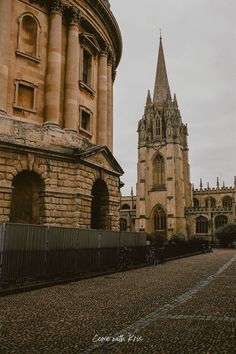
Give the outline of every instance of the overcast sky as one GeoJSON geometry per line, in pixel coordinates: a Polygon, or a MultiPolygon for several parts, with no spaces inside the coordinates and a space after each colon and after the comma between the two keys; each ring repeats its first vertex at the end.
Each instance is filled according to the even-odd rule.
{"type": "Polygon", "coordinates": [[[122,180],[125,184],[121,194],[128,195],[132,185],[135,189],[136,179],[137,151],[137,129],[138,121],[142,116],[148,88],[153,92],[159,41],[159,28],[162,29],[163,45],[171,94],[176,93],[183,122],[188,124],[189,133],[188,137],[191,181],[198,188],[201,177],[205,186],[208,181],[211,186],[215,186],[217,176],[228,185],[233,185],[233,178],[236,173],[236,0],[110,0],[112,10],[117,20],[121,30],[123,41],[123,55],[117,71],[114,94],[114,153],[125,172],[122,180]]]}

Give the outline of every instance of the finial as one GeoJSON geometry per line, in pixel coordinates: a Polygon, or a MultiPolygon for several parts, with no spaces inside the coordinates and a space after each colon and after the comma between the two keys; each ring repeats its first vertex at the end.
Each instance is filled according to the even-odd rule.
{"type": "Polygon", "coordinates": [[[133,196],[133,187],[131,187],[131,196],[133,196]]]}
{"type": "Polygon", "coordinates": [[[177,100],[176,95],[174,92],[173,102],[176,107],[178,107],[178,103],[177,100]]]}
{"type": "Polygon", "coordinates": [[[150,105],[152,103],[150,91],[149,89],[148,92],[146,101],[146,105],[150,105]]]}
{"type": "Polygon", "coordinates": [[[200,189],[204,188],[203,187],[202,178],[200,178],[200,189]]]}
{"type": "Polygon", "coordinates": [[[236,176],[234,176],[234,185],[236,189],[236,176]]]}
{"type": "Polygon", "coordinates": [[[223,181],[223,188],[225,188],[225,181],[223,181]]]}
{"type": "Polygon", "coordinates": [[[217,188],[219,188],[219,177],[217,177],[217,188]]]}
{"type": "Polygon", "coordinates": [[[159,28],[160,36],[160,40],[162,40],[162,30],[163,29],[159,28]]]}
{"type": "Polygon", "coordinates": [[[211,188],[209,186],[209,182],[207,182],[207,189],[211,188]]]}

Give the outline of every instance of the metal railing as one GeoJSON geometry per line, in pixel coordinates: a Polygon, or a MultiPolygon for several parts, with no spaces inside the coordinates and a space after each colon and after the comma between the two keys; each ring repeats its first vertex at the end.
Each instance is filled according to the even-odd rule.
{"type": "Polygon", "coordinates": [[[121,247],[128,247],[132,249],[132,255],[134,264],[138,264],[143,262],[145,258],[146,236],[144,233],[116,232],[111,231],[78,229],[74,228],[53,227],[38,225],[32,225],[7,223],[0,225],[0,281],[1,285],[12,283],[23,283],[29,281],[44,279],[51,279],[71,275],[79,275],[85,273],[104,271],[115,267],[119,256],[119,251],[121,247]]]}

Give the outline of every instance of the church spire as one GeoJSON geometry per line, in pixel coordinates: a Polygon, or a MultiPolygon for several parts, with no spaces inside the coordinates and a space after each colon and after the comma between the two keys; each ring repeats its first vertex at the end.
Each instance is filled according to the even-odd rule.
{"type": "Polygon", "coordinates": [[[162,43],[162,37],[160,36],[159,50],[158,57],[156,75],[155,85],[154,88],[153,103],[156,103],[161,105],[165,102],[169,95],[170,98],[171,96],[168,80],[166,68],[164,54],[162,43]]]}

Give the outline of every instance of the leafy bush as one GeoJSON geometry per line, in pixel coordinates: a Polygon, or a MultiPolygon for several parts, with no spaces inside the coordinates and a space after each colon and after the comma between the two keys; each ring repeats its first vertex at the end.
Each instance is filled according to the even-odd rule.
{"type": "Polygon", "coordinates": [[[169,241],[170,242],[172,242],[177,243],[186,241],[186,239],[184,235],[185,234],[179,233],[177,233],[173,235],[169,241]]]}
{"type": "Polygon", "coordinates": [[[217,229],[215,233],[215,234],[219,241],[220,245],[220,246],[227,247],[232,247],[234,242],[236,241],[236,225],[235,223],[233,224],[228,224],[217,229]]]}

